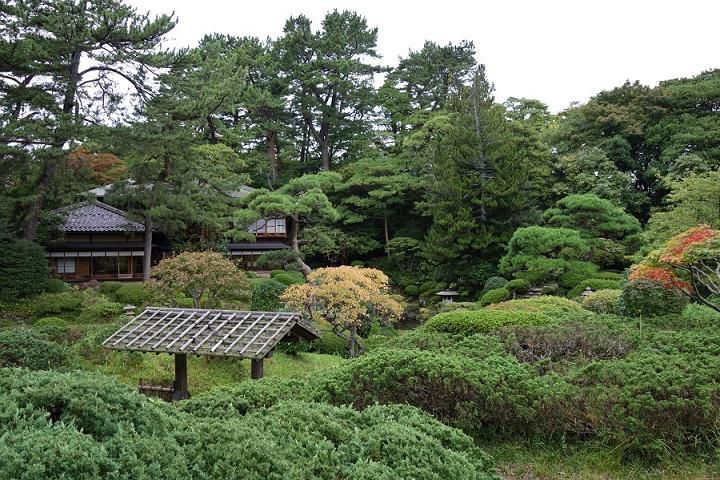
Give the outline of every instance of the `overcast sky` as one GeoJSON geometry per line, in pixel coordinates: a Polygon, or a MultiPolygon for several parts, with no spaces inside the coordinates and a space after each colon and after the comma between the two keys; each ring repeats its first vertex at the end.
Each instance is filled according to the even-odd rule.
{"type": "Polygon", "coordinates": [[[303,13],[313,21],[313,27],[318,30],[324,14],[333,8],[355,10],[367,18],[369,25],[379,27],[378,48],[383,64],[395,65],[399,56],[405,56],[409,49],[418,50],[427,39],[442,44],[466,39],[475,41],[478,61],[486,64],[489,78],[496,86],[496,100],[503,101],[509,96],[536,98],[548,104],[553,111],[562,110],[574,101],[584,101],[597,92],[617,86],[629,79],[652,85],[663,79],[692,76],[704,70],[720,67],[717,20],[720,10],[720,2],[716,0],[510,0],[439,0],[431,1],[379,0],[264,0],[128,0],[142,11],[161,13],[175,12],[180,22],[170,35],[171,46],[192,46],[203,34],[215,32],[241,36],[276,37],[280,35],[286,17],[303,13]]]}

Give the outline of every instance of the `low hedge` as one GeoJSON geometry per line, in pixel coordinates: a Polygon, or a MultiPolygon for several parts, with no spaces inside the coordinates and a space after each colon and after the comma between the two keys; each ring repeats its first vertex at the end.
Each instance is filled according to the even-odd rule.
{"type": "Polygon", "coordinates": [[[602,289],[592,293],[582,300],[583,307],[592,312],[600,314],[619,314],[619,301],[622,294],[622,291],[618,289],[602,289]]]}
{"type": "Polygon", "coordinates": [[[125,284],[123,282],[115,281],[105,281],[100,283],[99,288],[100,293],[107,294],[114,294],[118,290],[125,284]]]}
{"type": "Polygon", "coordinates": [[[502,302],[512,297],[511,293],[506,287],[502,287],[489,290],[482,295],[479,302],[482,306],[485,306],[502,302]]]}
{"type": "Polygon", "coordinates": [[[298,284],[305,283],[305,277],[301,272],[293,271],[275,270],[271,272],[271,277],[277,281],[287,286],[294,284],[298,284]]]}
{"type": "Polygon", "coordinates": [[[115,301],[125,305],[126,304],[134,305],[138,307],[143,306],[148,300],[150,295],[145,286],[144,283],[126,283],[116,289],[113,295],[115,301]]]}
{"type": "Polygon", "coordinates": [[[567,297],[572,299],[579,297],[588,288],[594,291],[612,289],[620,289],[623,283],[619,280],[615,280],[592,278],[590,279],[584,280],[567,292],[567,297]]]}
{"type": "Polygon", "coordinates": [[[624,315],[634,317],[650,317],[681,313],[688,303],[688,298],[682,293],[675,289],[670,288],[666,288],[654,282],[647,280],[635,280],[625,284],[622,289],[622,293],[619,304],[621,313],[624,315]]]}
{"type": "Polygon", "coordinates": [[[287,285],[271,278],[272,279],[265,279],[261,282],[257,282],[253,285],[251,299],[251,309],[255,311],[275,311],[283,307],[279,297],[286,289],[287,285]]]}
{"type": "Polygon", "coordinates": [[[511,300],[489,306],[488,309],[542,313],[552,317],[565,317],[569,316],[576,317],[588,315],[590,313],[582,307],[579,303],[565,298],[553,296],[541,296],[531,298],[511,300]]]}
{"type": "Polygon", "coordinates": [[[77,318],[78,322],[83,323],[95,323],[111,321],[117,318],[123,311],[123,305],[115,302],[101,302],[86,306],[80,313],[77,318]]]}
{"type": "Polygon", "coordinates": [[[424,326],[428,330],[453,334],[473,335],[479,333],[486,333],[503,328],[520,325],[543,325],[555,322],[551,317],[543,313],[526,311],[481,309],[479,310],[458,310],[439,314],[430,319],[424,326]]]}

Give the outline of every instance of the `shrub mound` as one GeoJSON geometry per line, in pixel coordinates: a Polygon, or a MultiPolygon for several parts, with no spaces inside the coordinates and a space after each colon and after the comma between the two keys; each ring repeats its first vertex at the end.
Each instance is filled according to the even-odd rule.
{"type": "Polygon", "coordinates": [[[39,333],[24,329],[0,330],[0,367],[23,367],[33,370],[51,369],[64,365],[68,359],[67,355],[62,346],[50,341],[39,333]]]}
{"type": "Polygon", "coordinates": [[[584,316],[590,314],[579,303],[565,298],[552,296],[541,296],[532,298],[511,300],[493,305],[489,306],[488,309],[542,313],[552,317],[577,316],[584,316]]]}
{"type": "Polygon", "coordinates": [[[275,279],[264,279],[264,281],[258,282],[255,283],[252,290],[251,303],[251,309],[257,311],[277,311],[282,305],[279,297],[287,287],[287,285],[278,281],[275,279]]]}
{"type": "Polygon", "coordinates": [[[492,289],[483,294],[478,302],[483,306],[485,306],[502,302],[512,297],[511,293],[505,286],[500,288],[492,289]]]}
{"type": "MultiPolygon", "coordinates": [[[[212,401],[196,417],[192,403],[182,411],[148,399],[106,377],[84,373],[63,374],[3,369],[0,377],[0,478],[117,478],[226,479],[231,471],[232,478],[269,479],[405,478],[498,480],[491,461],[465,433],[442,424],[427,414],[409,406],[374,406],[361,411],[330,405],[295,401],[283,402],[241,416],[221,405],[214,413],[212,401]]],[[[251,383],[248,388],[264,388],[251,383]]]]}
{"type": "Polygon", "coordinates": [[[621,281],[616,280],[592,278],[590,279],[584,280],[567,292],[567,297],[573,299],[579,297],[588,288],[595,291],[606,289],[621,289],[621,281]]]}
{"type": "Polygon", "coordinates": [[[99,302],[86,306],[81,312],[77,319],[80,323],[93,323],[110,321],[116,319],[123,311],[123,305],[115,302],[99,302]]]}
{"type": "Polygon", "coordinates": [[[619,314],[619,303],[622,291],[618,289],[602,289],[594,292],[582,300],[582,307],[597,314],[619,314]]]}
{"type": "Polygon", "coordinates": [[[504,309],[493,310],[488,308],[478,310],[458,310],[437,314],[424,325],[427,330],[454,334],[472,335],[478,333],[485,333],[511,326],[526,325],[540,325],[553,323],[554,319],[543,313],[536,311],[527,311],[504,309]]]}
{"type": "Polygon", "coordinates": [[[687,297],[677,290],[665,288],[657,283],[647,280],[640,279],[628,282],[624,286],[619,304],[621,313],[626,316],[641,317],[651,317],[672,314],[680,314],[688,303],[687,297]]]}
{"type": "Polygon", "coordinates": [[[301,272],[293,271],[275,270],[271,272],[271,277],[277,281],[287,286],[294,284],[298,284],[305,283],[305,278],[301,272]]]}
{"type": "Polygon", "coordinates": [[[143,306],[150,296],[143,283],[126,283],[115,290],[114,295],[115,300],[123,305],[127,304],[134,305],[138,307],[143,306]]]}

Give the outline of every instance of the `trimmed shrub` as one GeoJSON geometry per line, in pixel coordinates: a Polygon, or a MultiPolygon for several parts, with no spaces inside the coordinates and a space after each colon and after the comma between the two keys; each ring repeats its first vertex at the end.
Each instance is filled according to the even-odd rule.
{"type": "Polygon", "coordinates": [[[49,369],[61,366],[67,362],[67,355],[61,346],[44,338],[36,332],[24,329],[0,330],[0,367],[23,367],[33,370],[49,369]]]}
{"type": "Polygon", "coordinates": [[[458,310],[439,314],[430,319],[424,326],[428,330],[453,334],[471,335],[479,333],[485,333],[507,327],[523,325],[541,325],[553,323],[555,321],[549,316],[539,312],[502,310],[483,309],[470,311],[458,310]]]}
{"type": "Polygon", "coordinates": [[[720,324],[720,312],[717,311],[707,306],[695,303],[690,303],[682,310],[682,317],[686,322],[694,324],[696,326],[716,326],[720,324]]]}
{"type": "Polygon", "coordinates": [[[571,289],[567,294],[567,298],[577,298],[588,288],[594,291],[603,290],[617,290],[621,289],[622,285],[620,281],[612,280],[591,278],[591,279],[584,280],[571,289]]]}
{"type": "Polygon", "coordinates": [[[287,286],[295,284],[300,284],[305,283],[305,277],[301,272],[293,271],[275,270],[271,272],[271,277],[277,281],[287,286]]]}
{"type": "Polygon", "coordinates": [[[123,311],[123,304],[112,302],[102,302],[89,305],[83,309],[77,319],[80,323],[93,323],[104,322],[116,319],[123,311]]]}
{"type": "Polygon", "coordinates": [[[332,355],[336,355],[345,357],[348,353],[348,346],[346,341],[330,331],[326,330],[321,330],[321,338],[312,342],[310,351],[317,353],[332,355]]]}
{"type": "Polygon", "coordinates": [[[405,294],[409,296],[416,296],[420,293],[419,291],[419,287],[416,285],[408,285],[404,290],[405,294]]]}
{"type": "Polygon", "coordinates": [[[48,326],[57,327],[68,327],[68,322],[62,318],[56,317],[45,317],[35,321],[33,324],[33,327],[44,327],[48,326]]]}
{"type": "Polygon", "coordinates": [[[264,281],[255,283],[252,290],[251,305],[251,309],[257,311],[275,311],[281,308],[282,304],[279,297],[285,290],[287,286],[275,279],[271,278],[264,281]]]}
{"type": "Polygon", "coordinates": [[[523,279],[513,279],[508,282],[505,287],[510,293],[514,294],[519,293],[523,293],[529,290],[531,284],[527,280],[523,279]]]}
{"type": "Polygon", "coordinates": [[[107,294],[113,294],[120,288],[125,285],[123,282],[115,281],[105,281],[100,283],[99,288],[100,293],[107,294]]]}
{"type": "Polygon", "coordinates": [[[483,306],[502,302],[511,298],[511,294],[509,290],[503,287],[489,290],[483,294],[479,301],[479,303],[483,306]]]}
{"type": "Polygon", "coordinates": [[[574,288],[579,284],[589,278],[594,278],[600,268],[598,266],[589,262],[581,261],[569,261],[566,272],[562,274],[558,277],[558,283],[562,288],[570,290],[574,288]]]}
{"type": "Polygon", "coordinates": [[[541,296],[531,298],[511,300],[504,302],[492,305],[486,308],[493,310],[504,310],[542,313],[552,317],[585,316],[591,313],[581,307],[579,303],[565,298],[552,296],[541,296]]]}
{"type": "Polygon", "coordinates": [[[46,289],[45,291],[49,293],[60,293],[65,291],[69,289],[69,285],[63,281],[59,279],[55,278],[50,278],[47,282],[46,289]]]}
{"type": "Polygon", "coordinates": [[[593,278],[598,279],[610,280],[623,281],[625,276],[621,273],[606,271],[601,271],[593,274],[593,278]]]}
{"type": "Polygon", "coordinates": [[[2,253],[0,260],[0,300],[11,301],[37,295],[47,290],[49,275],[49,269],[48,260],[42,247],[35,243],[24,240],[12,240],[0,234],[0,249],[2,253]]]}
{"type": "Polygon", "coordinates": [[[481,293],[484,293],[490,290],[505,287],[509,281],[504,278],[498,276],[494,276],[487,279],[484,285],[483,289],[481,293]]]}
{"type": "Polygon", "coordinates": [[[673,314],[680,314],[688,303],[687,297],[680,292],[674,289],[667,289],[656,283],[646,280],[636,280],[626,283],[623,288],[620,303],[620,310],[623,315],[637,317],[649,317],[673,314]]]}
{"type": "Polygon", "coordinates": [[[586,297],[582,301],[582,306],[586,309],[595,313],[602,314],[619,314],[619,303],[622,291],[618,289],[602,289],[594,292],[586,297]]]}
{"type": "Polygon", "coordinates": [[[138,306],[143,306],[150,296],[143,283],[126,283],[119,287],[114,293],[114,297],[116,301],[122,304],[128,304],[138,306]]]}
{"type": "Polygon", "coordinates": [[[351,266],[356,267],[365,267],[365,262],[364,262],[360,260],[353,260],[350,264],[351,266]]]}
{"type": "Polygon", "coordinates": [[[79,309],[83,301],[83,293],[75,289],[59,293],[49,293],[40,295],[32,299],[32,301],[27,301],[34,316],[38,316],[71,312],[79,309]]]}

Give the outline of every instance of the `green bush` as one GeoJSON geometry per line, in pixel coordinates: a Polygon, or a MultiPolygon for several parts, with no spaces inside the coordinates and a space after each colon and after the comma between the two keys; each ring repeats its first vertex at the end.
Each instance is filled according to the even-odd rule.
{"type": "Polygon", "coordinates": [[[0,478],[116,478],[120,479],[145,478],[217,480],[231,478],[301,480],[309,478],[451,478],[463,480],[497,480],[491,461],[468,436],[409,406],[373,406],[362,411],[322,404],[280,400],[303,389],[301,382],[251,382],[189,401],[178,409],[152,401],[107,377],[79,372],[69,374],[3,370],[0,376],[0,478]]]}
{"type": "Polygon", "coordinates": [[[593,278],[598,279],[610,280],[623,281],[625,276],[621,273],[606,271],[601,271],[593,274],[593,278]]]}
{"type": "Polygon", "coordinates": [[[599,269],[597,265],[584,261],[569,261],[567,264],[567,270],[558,277],[558,283],[562,288],[570,290],[574,288],[579,284],[589,278],[594,278],[599,269]]]}
{"type": "Polygon", "coordinates": [[[582,300],[582,307],[597,314],[619,314],[619,303],[622,291],[618,289],[600,289],[590,294],[582,300]]]}
{"type": "Polygon", "coordinates": [[[251,301],[251,309],[255,311],[275,311],[281,308],[282,304],[279,297],[285,290],[288,286],[272,278],[270,279],[265,279],[265,281],[256,283],[253,287],[251,301]]]}
{"type": "Polygon", "coordinates": [[[27,329],[12,329],[0,331],[0,367],[23,367],[34,370],[49,369],[64,365],[68,358],[62,346],[47,340],[37,333],[27,329]]]}
{"type": "Polygon", "coordinates": [[[665,288],[651,281],[645,280],[636,280],[626,283],[623,287],[620,302],[620,310],[623,315],[637,317],[649,317],[673,314],[680,314],[688,303],[687,297],[677,290],[665,288]]]}
{"type": "Polygon", "coordinates": [[[48,260],[42,247],[35,243],[24,240],[13,240],[4,235],[0,235],[0,250],[2,254],[0,258],[0,301],[12,301],[37,295],[47,290],[49,278],[49,269],[48,260]]]}
{"type": "Polygon", "coordinates": [[[126,284],[122,282],[116,281],[105,281],[100,283],[99,288],[100,293],[106,294],[110,295],[114,293],[126,284]]]}
{"type": "Polygon", "coordinates": [[[51,293],[60,293],[66,291],[69,287],[69,285],[63,281],[59,279],[54,278],[50,278],[47,282],[46,288],[46,292],[51,293]]]}
{"type": "Polygon", "coordinates": [[[271,277],[277,281],[287,286],[294,284],[301,284],[306,282],[304,276],[301,272],[293,271],[275,270],[271,272],[271,277]]]}
{"type": "Polygon", "coordinates": [[[68,322],[62,318],[56,317],[44,317],[37,320],[33,323],[33,327],[44,327],[48,326],[59,327],[68,327],[68,322]]]}
{"type": "Polygon", "coordinates": [[[310,351],[323,354],[343,356],[347,356],[348,352],[348,345],[346,341],[329,330],[321,330],[321,338],[312,342],[312,345],[310,351]]]}
{"type": "Polygon", "coordinates": [[[481,293],[485,294],[484,293],[491,290],[505,287],[509,281],[504,278],[498,276],[494,276],[487,279],[485,283],[481,293]]]}
{"type": "Polygon", "coordinates": [[[78,310],[81,306],[84,298],[82,292],[75,289],[59,293],[51,293],[43,294],[33,298],[28,303],[32,312],[33,316],[41,316],[51,314],[55,314],[66,313],[78,310]]]}
{"type": "Polygon", "coordinates": [[[114,299],[118,302],[124,305],[128,304],[137,306],[138,307],[142,306],[149,300],[149,294],[143,283],[125,283],[114,292],[114,299]]]}
{"type": "Polygon", "coordinates": [[[576,285],[567,293],[567,298],[577,298],[588,288],[594,291],[601,290],[616,290],[622,287],[621,281],[614,280],[600,279],[593,278],[584,280],[576,285]]]}
{"type": "Polygon", "coordinates": [[[569,317],[582,317],[589,314],[588,310],[583,309],[581,305],[575,301],[560,297],[548,296],[541,296],[531,298],[511,300],[489,306],[487,309],[496,310],[522,311],[527,312],[542,313],[552,317],[562,318],[569,317]]]}
{"type": "Polygon", "coordinates": [[[513,294],[518,293],[523,293],[529,290],[530,286],[529,282],[524,279],[513,279],[506,284],[505,287],[509,292],[513,294]]]}
{"type": "Polygon", "coordinates": [[[690,303],[683,309],[682,314],[683,320],[696,326],[715,326],[720,325],[720,312],[717,311],[707,306],[695,303],[690,303]]]}
{"type": "Polygon", "coordinates": [[[462,334],[467,336],[479,333],[486,333],[507,327],[523,325],[540,325],[554,323],[553,319],[545,314],[537,312],[506,310],[481,309],[469,311],[458,310],[439,314],[430,319],[424,326],[428,330],[453,334],[462,334]]]}
{"type": "Polygon", "coordinates": [[[115,319],[123,313],[123,305],[115,302],[102,302],[89,305],[83,309],[77,318],[78,321],[82,323],[93,323],[104,322],[115,319]]]}
{"type": "Polygon", "coordinates": [[[482,295],[479,301],[479,303],[483,306],[502,302],[509,299],[512,296],[510,292],[507,288],[502,287],[489,290],[482,295]]]}
{"type": "Polygon", "coordinates": [[[365,267],[365,262],[364,262],[360,260],[353,260],[350,265],[354,267],[365,267]]]}
{"type": "Polygon", "coordinates": [[[412,285],[412,284],[405,287],[404,292],[409,296],[415,297],[416,296],[420,293],[419,288],[417,285],[412,285]]]}

